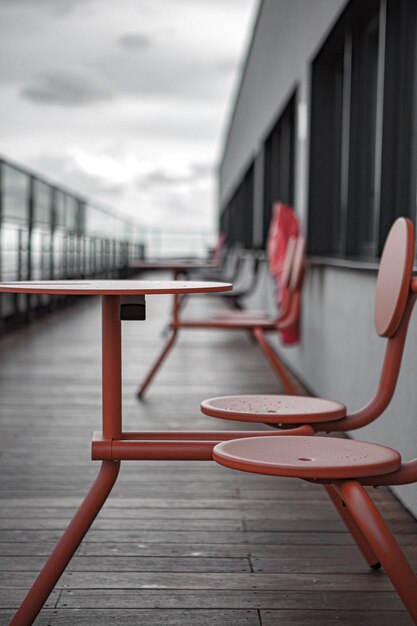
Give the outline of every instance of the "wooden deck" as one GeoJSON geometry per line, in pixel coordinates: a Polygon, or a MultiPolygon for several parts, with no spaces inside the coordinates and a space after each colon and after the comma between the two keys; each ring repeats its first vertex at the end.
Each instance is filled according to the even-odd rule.
{"type": "MultiPolygon", "coordinates": [[[[263,477],[229,471],[212,463],[125,462],[113,494],[37,620],[36,625],[143,625],[302,626],[307,625],[400,626],[412,623],[383,572],[369,572],[320,487],[294,480],[263,477]]],[[[91,432],[100,428],[100,302],[87,298],[71,307],[2,338],[0,345],[0,624],[6,624],[95,476],[99,465],[89,460],[91,432]]],[[[260,353],[245,334],[208,331],[185,331],[142,405],[135,398],[136,384],[161,345],[160,333],[166,320],[169,298],[148,298],[148,322],[124,324],[124,409],[127,426],[132,429],[204,429],[237,428],[199,414],[200,399],[218,394],[279,391],[277,382],[260,353]]],[[[417,565],[417,523],[384,488],[373,493],[413,563],[417,565]]],[[[203,314],[219,300],[197,298],[188,304],[189,311],[203,314]]]]}

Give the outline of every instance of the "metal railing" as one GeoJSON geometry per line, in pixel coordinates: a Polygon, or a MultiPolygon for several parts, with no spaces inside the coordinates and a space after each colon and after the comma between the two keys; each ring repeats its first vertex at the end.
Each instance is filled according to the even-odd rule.
{"type": "MultiPolygon", "coordinates": [[[[139,227],[131,221],[97,205],[59,186],[54,185],[8,161],[0,159],[0,281],[29,280],[103,279],[120,278],[127,275],[130,260],[143,257],[143,244],[139,243],[139,227]]],[[[27,318],[34,309],[54,305],[58,298],[49,296],[21,298],[4,294],[0,302],[0,323],[9,318],[27,318]]]]}
{"type": "Polygon", "coordinates": [[[206,258],[210,249],[212,249],[216,243],[218,237],[217,233],[201,229],[201,230],[166,228],[146,227],[144,226],[141,231],[141,239],[144,243],[144,247],[146,251],[146,256],[150,258],[173,258],[177,257],[186,258],[206,258]]]}

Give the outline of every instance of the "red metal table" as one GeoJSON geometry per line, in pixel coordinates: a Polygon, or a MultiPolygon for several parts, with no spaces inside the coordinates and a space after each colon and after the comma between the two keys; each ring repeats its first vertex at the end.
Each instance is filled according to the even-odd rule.
{"type": "MultiPolygon", "coordinates": [[[[250,431],[124,432],[122,424],[122,383],[121,364],[122,358],[121,319],[142,319],[146,295],[161,294],[186,294],[229,291],[233,286],[226,283],[180,281],[53,281],[0,283],[0,293],[46,294],[102,296],[102,431],[94,434],[92,445],[92,459],[101,461],[101,467],[96,479],[60,540],[38,576],[11,622],[11,626],[26,626],[32,624],[64,571],[110,493],[116,481],[122,460],[203,460],[212,461],[212,451],[215,445],[226,440],[257,436],[262,437],[271,436],[270,431],[250,431]],[[139,309],[137,318],[129,311],[127,317],[122,310],[125,306],[139,309]]],[[[304,436],[313,433],[309,425],[292,429],[291,434],[304,436]]],[[[273,435],[280,436],[282,432],[278,431],[273,435]]]]}
{"type": "MultiPolygon", "coordinates": [[[[31,624],[47,599],[107,498],[118,476],[121,459],[148,458],[177,458],[183,454],[185,458],[201,458],[202,454],[211,459],[211,451],[215,441],[209,447],[209,452],[203,434],[181,450],[181,443],[171,440],[181,438],[181,433],[154,433],[123,433],[122,426],[121,324],[121,310],[123,306],[138,307],[139,313],[137,319],[143,319],[140,314],[145,305],[144,296],[156,294],[185,294],[229,291],[231,284],[175,281],[53,281],[0,283],[0,292],[31,294],[52,294],[102,297],[102,432],[94,436],[92,457],[103,461],[97,478],[55,549],[49,558],[10,624],[19,626],[31,624]]],[[[210,439],[215,438],[216,433],[210,433],[210,439]]],[[[189,432],[183,438],[186,442],[189,432]]],[[[132,319],[130,315],[125,319],[132,319]]]]}

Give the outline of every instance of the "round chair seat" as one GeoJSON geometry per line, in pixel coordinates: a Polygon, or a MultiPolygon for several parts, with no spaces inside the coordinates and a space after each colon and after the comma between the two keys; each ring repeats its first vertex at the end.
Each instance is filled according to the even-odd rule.
{"type": "Polygon", "coordinates": [[[387,447],[365,442],[327,437],[272,436],[270,437],[253,437],[226,441],[216,445],[213,450],[213,459],[220,464],[233,469],[255,473],[278,476],[323,479],[343,479],[373,476],[390,473],[400,468],[401,456],[397,451],[387,447]]]}
{"type": "Polygon", "coordinates": [[[252,422],[294,424],[331,421],[345,417],[346,413],[345,405],[328,400],[310,397],[278,395],[243,395],[241,396],[230,396],[218,397],[205,400],[201,403],[201,411],[205,414],[217,418],[252,422]]]}

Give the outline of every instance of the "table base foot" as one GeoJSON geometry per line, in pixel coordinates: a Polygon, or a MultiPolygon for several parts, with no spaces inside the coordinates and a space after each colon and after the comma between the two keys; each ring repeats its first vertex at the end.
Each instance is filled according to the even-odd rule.
{"type": "Polygon", "coordinates": [[[11,622],[9,626],[29,626],[34,621],[83,539],[109,495],[116,481],[120,467],[120,462],[108,461],[103,461],[98,475],[96,479],[78,510],[43,568],[31,588],[11,622]]]}

